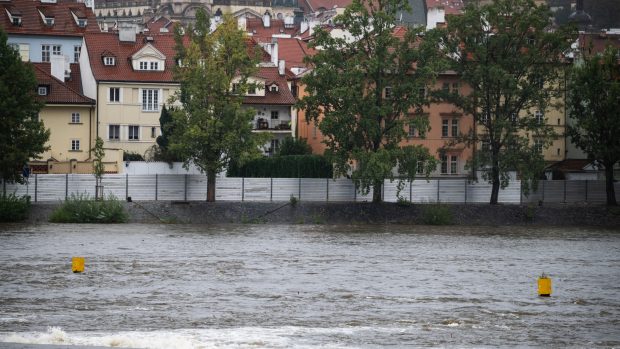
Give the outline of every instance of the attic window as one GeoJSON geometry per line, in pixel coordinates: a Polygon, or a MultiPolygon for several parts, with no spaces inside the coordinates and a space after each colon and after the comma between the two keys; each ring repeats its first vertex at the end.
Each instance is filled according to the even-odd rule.
{"type": "Polygon", "coordinates": [[[15,26],[21,26],[22,20],[21,16],[12,16],[12,24],[15,26]]]}
{"type": "Polygon", "coordinates": [[[272,92],[278,92],[279,88],[278,90],[278,85],[274,84],[275,85],[270,85],[269,87],[269,91],[272,92]]]}
{"type": "Polygon", "coordinates": [[[104,65],[109,66],[114,66],[115,64],[115,57],[104,57],[104,65]]]}
{"type": "Polygon", "coordinates": [[[78,19],[78,26],[82,28],[86,27],[87,23],[87,20],[85,19],[78,19]]]}
{"type": "Polygon", "coordinates": [[[48,26],[53,26],[54,24],[54,18],[52,17],[45,17],[45,24],[48,26]]]}
{"type": "Polygon", "coordinates": [[[38,95],[43,96],[49,95],[48,94],[49,90],[47,85],[39,85],[38,88],[38,95]]]}

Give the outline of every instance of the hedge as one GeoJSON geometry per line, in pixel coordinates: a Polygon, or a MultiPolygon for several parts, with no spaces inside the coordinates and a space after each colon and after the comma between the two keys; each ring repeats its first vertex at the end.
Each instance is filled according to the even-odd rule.
{"type": "Polygon", "coordinates": [[[239,167],[235,164],[230,165],[227,174],[230,177],[279,178],[331,178],[333,173],[332,165],[321,155],[291,155],[287,156],[266,157],[257,159],[250,161],[239,167]]]}

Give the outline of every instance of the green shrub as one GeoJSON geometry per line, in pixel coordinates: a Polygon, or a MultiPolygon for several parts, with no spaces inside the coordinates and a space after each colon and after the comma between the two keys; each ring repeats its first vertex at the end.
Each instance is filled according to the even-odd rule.
{"type": "Polygon", "coordinates": [[[128,216],[121,202],[112,195],[100,201],[95,200],[86,194],[72,194],[63,204],[63,205],[55,210],[50,217],[50,222],[61,223],[122,223],[128,221],[128,216]]]}
{"type": "Polygon", "coordinates": [[[123,155],[123,161],[144,161],[144,156],[143,158],[142,154],[134,152],[124,152],[123,155]]]}
{"type": "Polygon", "coordinates": [[[449,206],[440,204],[428,204],[422,206],[422,222],[427,225],[449,225],[453,223],[453,218],[451,210],[449,206]]]}
{"type": "Polygon", "coordinates": [[[331,178],[333,173],[332,165],[323,155],[289,155],[287,156],[264,157],[249,161],[243,165],[231,164],[226,174],[230,177],[236,177],[277,178],[331,178]]]}
{"type": "Polygon", "coordinates": [[[31,204],[29,196],[23,196],[19,197],[13,194],[7,195],[0,195],[0,222],[15,222],[24,220],[28,217],[31,204]]]}

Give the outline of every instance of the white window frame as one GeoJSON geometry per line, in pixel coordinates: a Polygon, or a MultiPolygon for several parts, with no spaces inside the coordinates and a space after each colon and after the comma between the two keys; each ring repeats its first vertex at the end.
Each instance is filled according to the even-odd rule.
{"type": "Polygon", "coordinates": [[[416,137],[415,134],[416,130],[415,123],[412,121],[410,121],[408,125],[408,136],[409,138],[413,138],[416,137]]]}
{"type": "Polygon", "coordinates": [[[81,123],[80,114],[79,112],[73,112],[71,115],[71,123],[75,124],[77,123],[81,123]]]}
{"type": "Polygon", "coordinates": [[[74,63],[79,63],[79,59],[81,54],[81,46],[79,45],[75,45],[74,48],[74,63]]]}
{"type": "Polygon", "coordinates": [[[62,55],[62,45],[52,45],[52,55],[62,55]]]}
{"type": "Polygon", "coordinates": [[[455,155],[450,155],[450,159],[449,157],[450,162],[449,167],[450,165],[450,174],[454,174],[452,175],[458,174],[458,157],[455,155]]]}
{"type": "Polygon", "coordinates": [[[71,151],[79,151],[80,149],[80,140],[78,139],[71,139],[71,151]]]}
{"type": "Polygon", "coordinates": [[[140,140],[140,126],[138,125],[128,125],[128,140],[131,141],[136,141],[140,140]]]}
{"type": "Polygon", "coordinates": [[[271,120],[279,120],[279,111],[277,110],[273,110],[270,112],[270,116],[271,120]]]}
{"type": "Polygon", "coordinates": [[[149,61],[149,67],[150,69],[148,70],[159,70],[159,62],[155,61],[151,61],[150,63],[149,61]]]}
{"type": "Polygon", "coordinates": [[[115,64],[115,57],[111,57],[108,56],[104,57],[104,65],[107,66],[114,66],[115,64]]]}
{"type": "Polygon", "coordinates": [[[455,118],[452,118],[450,124],[450,131],[451,137],[458,137],[459,127],[459,119],[455,118]]]}
{"type": "Polygon", "coordinates": [[[539,110],[536,110],[535,113],[535,115],[537,123],[542,125],[545,122],[544,113],[539,110]]]}
{"type": "Polygon", "coordinates": [[[384,93],[385,99],[391,99],[392,97],[392,87],[390,86],[384,88],[384,93]]]}
{"type": "Polygon", "coordinates": [[[48,87],[46,86],[38,86],[38,95],[43,96],[49,95],[48,94],[48,87]]]}
{"type": "Polygon", "coordinates": [[[121,140],[120,139],[120,125],[116,124],[109,124],[108,127],[108,140],[115,141],[121,140]],[[116,131],[114,136],[117,136],[115,137],[111,137],[113,136],[113,132],[110,132],[114,129],[116,131]]]}
{"type": "Polygon", "coordinates": [[[46,44],[42,44],[41,47],[41,61],[44,62],[50,62],[51,60],[51,46],[53,45],[46,44]]]}
{"type": "Polygon", "coordinates": [[[161,109],[159,107],[161,95],[162,94],[160,89],[147,89],[145,88],[140,90],[141,111],[146,112],[157,112],[161,109]]]}
{"type": "Polygon", "coordinates": [[[448,155],[446,154],[442,155],[440,155],[440,173],[443,174],[449,174],[448,171],[449,167],[448,160],[448,155]]]}
{"type": "Polygon", "coordinates": [[[55,22],[55,21],[54,17],[45,17],[45,25],[49,26],[53,26],[55,22]]]}
{"type": "Polygon", "coordinates": [[[148,63],[150,62],[144,61],[139,61],[139,70],[148,70],[148,63]]]}
{"type": "Polygon", "coordinates": [[[108,91],[108,102],[113,103],[121,103],[121,88],[119,87],[110,87],[108,91]],[[117,92],[113,94],[113,90],[117,92]],[[115,98],[113,100],[113,97],[117,97],[115,98]]]}
{"type": "Polygon", "coordinates": [[[442,119],[441,136],[443,138],[451,137],[450,136],[450,123],[449,119],[442,119]]]}

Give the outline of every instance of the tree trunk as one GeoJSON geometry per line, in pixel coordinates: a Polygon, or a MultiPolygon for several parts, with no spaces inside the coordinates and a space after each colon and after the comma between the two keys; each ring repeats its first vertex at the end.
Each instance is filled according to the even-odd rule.
{"type": "Polygon", "coordinates": [[[207,174],[207,202],[215,202],[216,180],[216,172],[208,169],[207,174]]]}
{"type": "Polygon", "coordinates": [[[498,204],[498,198],[500,186],[500,182],[499,161],[497,160],[497,156],[493,155],[492,170],[492,189],[490,201],[490,204],[494,205],[498,204]]]}
{"type": "Polygon", "coordinates": [[[375,181],[374,185],[373,186],[373,202],[376,203],[382,202],[382,197],[383,181],[375,181]]]}
{"type": "Polygon", "coordinates": [[[616,206],[617,202],[615,196],[614,179],[613,162],[605,162],[604,165],[605,165],[606,187],[607,205],[616,206]]]}

